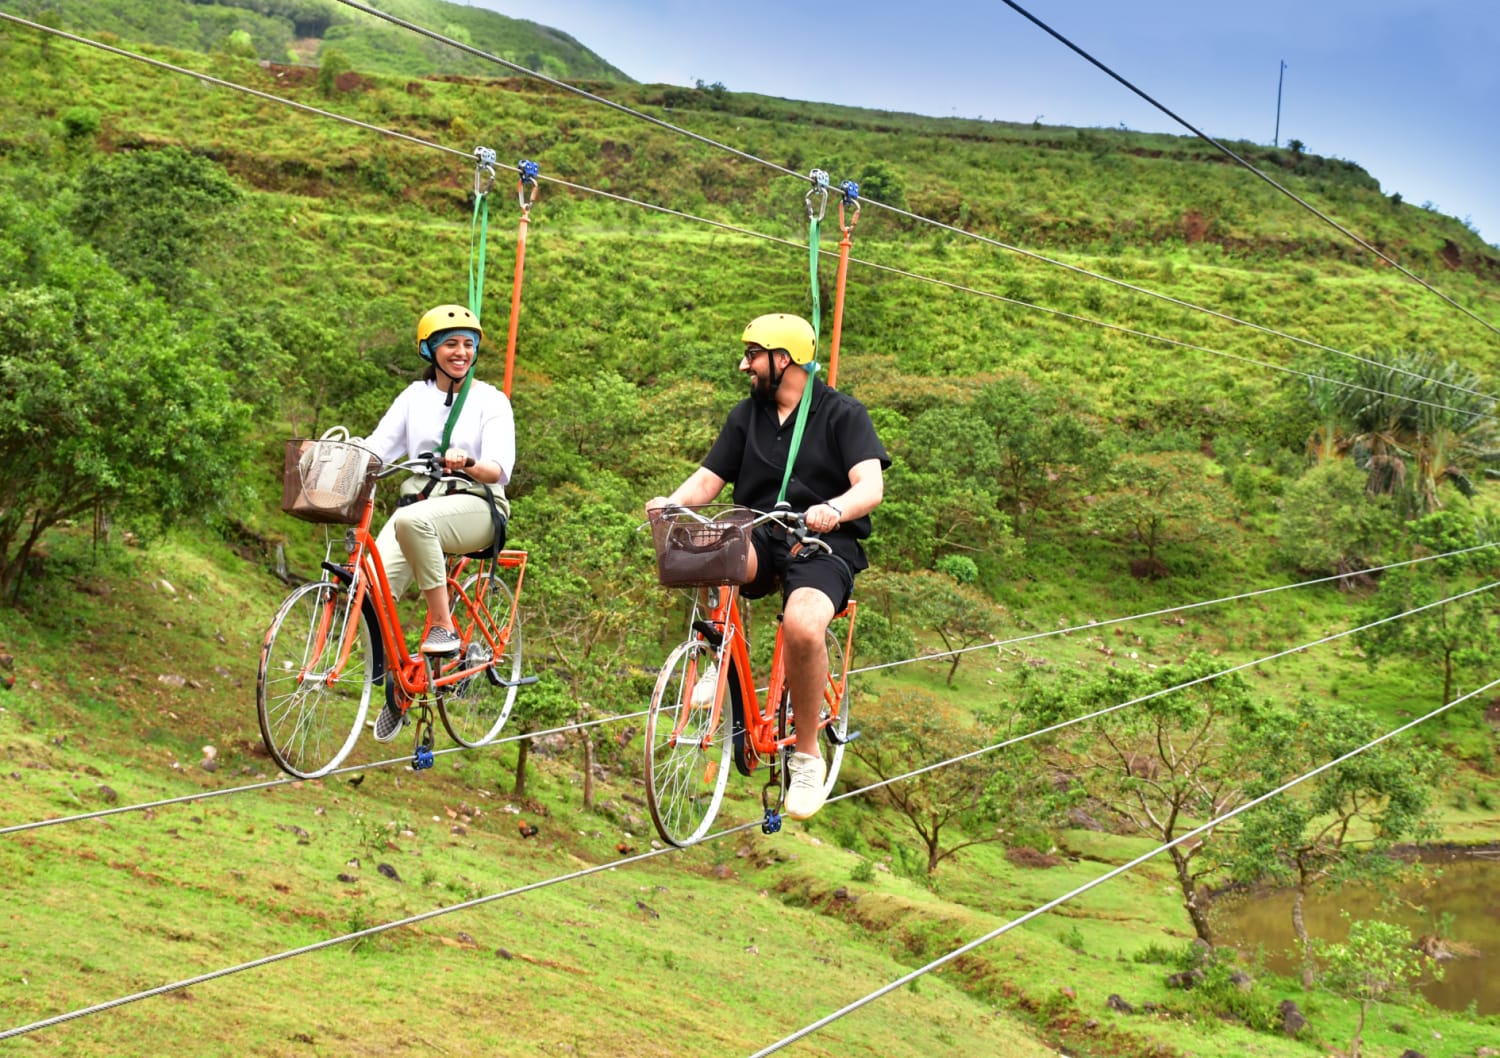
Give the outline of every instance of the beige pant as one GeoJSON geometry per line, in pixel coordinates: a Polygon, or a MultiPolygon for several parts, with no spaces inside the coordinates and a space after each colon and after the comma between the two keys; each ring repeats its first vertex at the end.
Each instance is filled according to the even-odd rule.
{"type": "Polygon", "coordinates": [[[376,542],[394,598],[399,598],[414,578],[423,592],[439,586],[445,581],[445,555],[470,553],[488,546],[493,540],[493,525],[488,503],[484,498],[457,492],[451,495],[435,496],[397,509],[381,530],[376,542]]]}

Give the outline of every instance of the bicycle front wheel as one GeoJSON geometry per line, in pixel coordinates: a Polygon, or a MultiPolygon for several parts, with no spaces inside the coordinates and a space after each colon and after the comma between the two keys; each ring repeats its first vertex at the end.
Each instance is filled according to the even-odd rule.
{"type": "Polygon", "coordinates": [[[299,778],[317,778],[338,766],[352,750],[364,725],[371,695],[373,669],[370,631],[363,614],[352,610],[352,594],[336,583],[325,581],[300,586],[285,599],[271,623],[262,646],[257,682],[257,712],[266,750],[284,771],[299,778]],[[341,667],[338,663],[346,639],[351,640],[349,655],[341,667]]]}
{"type": "MultiPolygon", "coordinates": [[[[508,628],[502,623],[511,619],[513,594],[498,574],[490,572],[482,598],[498,626],[497,637],[505,637],[498,654],[485,639],[476,614],[455,614],[470,641],[454,664],[456,672],[482,665],[485,669],[448,688],[439,700],[439,711],[445,727],[453,739],[462,746],[474,748],[490,743],[499,733],[508,719],[516,698],[522,663],[522,633],[519,609],[508,628]]],[[[481,583],[478,575],[465,581],[462,589],[470,599],[475,599],[481,583]]]]}
{"type": "Polygon", "coordinates": [[[674,846],[685,847],[703,838],[721,805],[729,773],[730,725],[712,722],[714,711],[711,705],[693,705],[693,685],[714,660],[714,650],[706,643],[697,639],[685,642],[674,650],[658,675],[646,723],[645,754],[646,793],[650,813],[660,836],[674,846]]]}

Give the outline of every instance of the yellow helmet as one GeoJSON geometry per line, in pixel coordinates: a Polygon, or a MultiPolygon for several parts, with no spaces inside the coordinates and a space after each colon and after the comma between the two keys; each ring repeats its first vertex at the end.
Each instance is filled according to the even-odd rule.
{"type": "Polygon", "coordinates": [[[442,332],[457,330],[473,331],[476,347],[484,335],[478,319],[467,308],[457,305],[441,305],[427,311],[417,322],[417,343],[420,357],[428,362],[432,361],[433,357],[429,339],[442,332]]]}
{"type": "Polygon", "coordinates": [[[795,364],[806,365],[814,359],[816,348],[816,335],[811,324],[803,318],[788,314],[774,313],[760,316],[750,322],[745,329],[741,339],[746,343],[757,345],[768,350],[780,350],[786,352],[795,364]]]}

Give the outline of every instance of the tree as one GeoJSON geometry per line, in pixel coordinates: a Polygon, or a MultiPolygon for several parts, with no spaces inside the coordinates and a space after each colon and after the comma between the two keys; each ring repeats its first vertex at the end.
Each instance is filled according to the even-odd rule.
{"type": "Polygon", "coordinates": [[[30,556],[45,532],[74,517],[101,509],[144,530],[163,528],[186,514],[210,510],[225,499],[249,421],[246,406],[232,398],[228,377],[215,365],[200,360],[161,301],[128,283],[89,249],[77,245],[54,221],[0,192],[0,241],[15,246],[18,276],[0,289],[0,593],[16,592],[30,556]]]}
{"type": "Polygon", "coordinates": [[[1426,954],[1415,947],[1409,930],[1394,924],[1370,920],[1351,921],[1347,940],[1342,943],[1313,942],[1315,952],[1323,966],[1321,982],[1323,987],[1338,997],[1358,1004],[1359,1014],[1349,1052],[1350,1058],[1360,1058],[1362,1036],[1369,1008],[1381,1002],[1400,1002],[1410,998],[1413,987],[1427,973],[1435,980],[1441,979],[1442,971],[1426,954]]]}
{"type": "MultiPolygon", "coordinates": [[[[1000,767],[988,755],[961,760],[882,787],[877,794],[905,818],[925,846],[928,875],[964,848],[1007,840],[1007,832],[1026,827],[1050,805],[1040,769],[1027,764],[1026,752],[1012,753],[1000,767]]],[[[996,730],[986,722],[969,718],[928,692],[903,688],[886,692],[868,710],[868,720],[861,720],[862,737],[850,743],[850,751],[882,781],[922,766],[950,760],[998,740],[996,730]]]]}
{"type": "Polygon", "coordinates": [[[1447,480],[1466,496],[1474,495],[1471,476],[1477,468],[1500,461],[1494,418],[1495,401],[1482,393],[1482,379],[1467,368],[1429,353],[1393,352],[1373,355],[1353,364],[1332,365],[1321,372],[1334,383],[1313,383],[1308,394],[1323,423],[1308,444],[1323,458],[1347,453],[1367,475],[1366,489],[1371,496],[1392,495],[1407,514],[1429,513],[1442,507],[1437,485],[1447,480]],[[1342,436],[1332,438],[1329,412],[1336,412],[1342,436]]]}
{"type": "MultiPolygon", "coordinates": [[[[1434,751],[1412,746],[1393,747],[1383,742],[1305,783],[1299,796],[1276,796],[1244,815],[1235,844],[1234,871],[1243,881],[1268,881],[1293,887],[1292,923],[1303,957],[1303,986],[1311,989],[1315,977],[1311,943],[1302,914],[1306,899],[1317,886],[1383,882],[1410,869],[1389,851],[1395,844],[1430,838],[1432,830],[1433,794],[1441,759],[1434,751]]],[[[1250,797],[1280,786],[1290,775],[1308,771],[1364,745],[1379,734],[1379,729],[1361,710],[1338,701],[1301,701],[1286,713],[1267,714],[1254,735],[1265,751],[1257,758],[1271,768],[1247,788],[1250,797]]]]}
{"type": "Polygon", "coordinates": [[[1333,460],[1315,465],[1285,491],[1279,526],[1279,550],[1283,558],[1299,570],[1319,574],[1350,573],[1367,568],[1393,543],[1400,527],[1388,498],[1366,496],[1363,475],[1347,461],[1333,460]]]}
{"type": "Polygon", "coordinates": [[[1023,536],[1028,535],[1040,511],[1059,507],[1070,492],[1104,471],[1106,463],[1105,449],[1098,434],[1068,409],[1063,399],[1020,378],[1009,378],[987,385],[975,398],[974,411],[983,420],[993,441],[997,465],[998,505],[1009,512],[1013,526],[1023,536]]]}
{"type": "MultiPolygon", "coordinates": [[[[1211,657],[1195,656],[1184,663],[1151,671],[1115,669],[1061,692],[1037,689],[1029,692],[1021,707],[1033,726],[1044,726],[1112,705],[1136,703],[1093,722],[1067,739],[1054,759],[1054,768],[1075,780],[1126,828],[1162,843],[1171,842],[1209,818],[1221,815],[1246,800],[1244,784],[1252,775],[1251,737],[1262,712],[1251,700],[1243,681],[1233,673],[1141,701],[1148,695],[1212,675],[1219,668],[1211,657]]],[[[1168,849],[1184,907],[1198,937],[1211,945],[1213,938],[1206,897],[1200,892],[1200,880],[1219,866],[1203,856],[1216,834],[1212,830],[1168,849]]]]}
{"type": "Polygon", "coordinates": [[[931,630],[939,636],[947,654],[947,684],[951,686],[966,648],[993,638],[998,616],[995,604],[981,591],[971,585],[960,582],[948,573],[924,570],[905,574],[890,574],[881,579],[880,588],[893,594],[893,603],[907,624],[931,630]]]}
{"type": "Polygon", "coordinates": [[[325,45],[320,50],[319,61],[318,84],[319,92],[326,97],[332,97],[338,89],[339,78],[353,68],[348,56],[340,49],[325,45]]]}
{"type": "MultiPolygon", "coordinates": [[[[1473,573],[1493,574],[1495,558],[1491,550],[1441,559],[1388,572],[1362,614],[1362,623],[1404,615],[1357,634],[1356,640],[1372,670],[1388,658],[1423,660],[1439,664],[1442,671],[1441,705],[1456,697],[1455,683],[1460,673],[1472,672],[1476,675],[1500,647],[1500,632],[1495,613],[1495,600],[1489,592],[1430,605],[1454,597],[1470,587],[1473,573]]],[[[1436,511],[1409,524],[1412,553],[1442,554],[1475,546],[1481,541],[1474,522],[1454,512],[1436,511]]]]}
{"type": "Polygon", "coordinates": [[[882,525],[894,520],[903,524],[898,540],[887,542],[898,547],[907,567],[929,565],[938,555],[951,551],[981,552],[992,549],[1008,552],[1011,537],[1004,519],[991,514],[998,505],[993,486],[1001,467],[986,424],[966,408],[941,405],[918,414],[891,447],[897,459],[889,475],[887,490],[892,497],[914,497],[898,501],[889,513],[882,504],[882,525]]]}
{"type": "Polygon", "coordinates": [[[105,255],[116,269],[130,279],[148,281],[169,301],[181,301],[200,284],[194,267],[214,250],[223,252],[226,233],[235,230],[242,193],[219,165],[175,146],[162,149],[125,152],[104,158],[85,169],[78,182],[78,203],[73,215],[73,227],[105,255]]]}
{"type": "Polygon", "coordinates": [[[1209,477],[1202,458],[1181,454],[1163,457],[1130,454],[1117,460],[1109,476],[1109,488],[1088,511],[1084,526],[1108,539],[1145,548],[1145,557],[1131,564],[1135,575],[1154,578],[1170,575],[1168,568],[1158,555],[1164,545],[1217,541],[1225,535],[1217,520],[1232,508],[1230,496],[1221,483],[1209,477]]]}

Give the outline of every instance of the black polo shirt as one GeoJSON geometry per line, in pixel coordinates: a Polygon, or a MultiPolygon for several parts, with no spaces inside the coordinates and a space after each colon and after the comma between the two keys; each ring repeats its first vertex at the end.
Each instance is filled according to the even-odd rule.
{"type": "MultiPolygon", "coordinates": [[[[811,404],[786,498],[791,508],[799,512],[838,496],[849,488],[849,470],[868,459],[878,459],[883,470],[891,461],[877,435],[866,408],[858,400],[831,388],[814,376],[811,404]]],[[[743,400],[733,408],[702,466],[733,485],[732,502],[764,511],[772,509],[780,492],[797,416],[796,410],[779,423],[775,401],[751,398],[743,400]]],[[[868,515],[846,522],[822,537],[857,570],[868,566],[858,541],[871,535],[871,523],[868,515]]]]}

